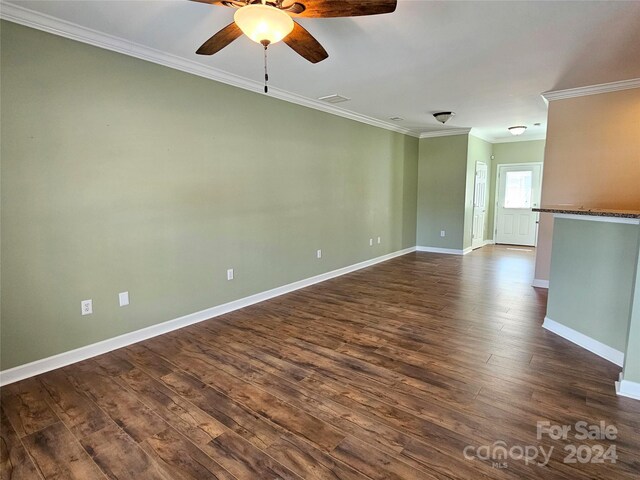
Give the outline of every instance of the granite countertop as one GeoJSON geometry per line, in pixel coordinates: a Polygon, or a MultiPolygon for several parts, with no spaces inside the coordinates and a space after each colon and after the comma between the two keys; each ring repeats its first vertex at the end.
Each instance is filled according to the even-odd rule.
{"type": "Polygon", "coordinates": [[[567,206],[545,206],[540,208],[532,208],[534,212],[581,215],[598,216],[625,218],[636,218],[640,219],[640,210],[620,210],[608,209],[586,208],[567,206]]]}

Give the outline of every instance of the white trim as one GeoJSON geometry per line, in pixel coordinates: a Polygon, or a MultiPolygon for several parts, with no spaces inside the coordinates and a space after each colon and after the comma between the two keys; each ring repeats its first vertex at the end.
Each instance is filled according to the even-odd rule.
{"type": "Polygon", "coordinates": [[[533,287],[542,288],[548,289],[549,287],[549,280],[538,279],[534,279],[532,283],[532,285],[533,287]]]}
{"type": "MultiPolygon", "coordinates": [[[[629,224],[636,225],[640,224],[640,219],[636,218],[614,217],[606,216],[574,214],[554,213],[553,212],[554,218],[577,220],[583,220],[610,223],[629,224]]],[[[542,213],[553,213],[551,212],[539,212],[542,213]]]]}
{"type": "MultiPolygon", "coordinates": [[[[523,166],[536,165],[540,165],[540,183],[542,184],[544,169],[544,162],[521,162],[519,163],[513,163],[497,164],[496,173],[496,177],[493,179],[495,184],[494,191],[494,197],[495,201],[494,208],[493,228],[494,242],[495,244],[495,236],[497,236],[498,210],[499,194],[499,190],[500,184],[499,179],[501,172],[501,167],[523,166]]],[[[539,232],[537,230],[534,248],[537,247],[538,235],[539,232]]],[[[537,229],[539,225],[537,223],[535,228],[537,229]]]]}
{"type": "Polygon", "coordinates": [[[638,400],[640,400],[640,383],[627,380],[624,380],[622,371],[619,376],[619,380],[615,382],[616,391],[617,395],[626,397],[638,400]]]}
{"type": "Polygon", "coordinates": [[[470,134],[470,135],[475,137],[488,143],[492,143],[495,141],[490,138],[482,133],[479,133],[477,128],[473,127],[472,128],[470,134]]]}
{"type": "Polygon", "coordinates": [[[575,88],[545,92],[541,94],[545,100],[550,101],[572,98],[578,97],[618,91],[637,88],[640,88],[640,78],[635,78],[626,80],[594,85],[575,88]]]}
{"type": "Polygon", "coordinates": [[[619,366],[623,366],[624,360],[624,353],[568,327],[557,322],[546,316],[542,327],[599,356],[619,366]]]}
{"type": "Polygon", "coordinates": [[[115,337],[6,370],[0,372],[0,387],[5,385],[37,375],[74,363],[163,334],[231,312],[284,294],[389,260],[415,251],[416,247],[411,247],[315,276],[207,309],[115,337]]]}
{"type": "Polygon", "coordinates": [[[447,136],[461,135],[465,135],[470,134],[471,128],[460,128],[456,129],[447,129],[439,130],[424,132],[419,135],[419,138],[429,138],[447,136]]]}
{"type": "MultiPolygon", "coordinates": [[[[208,66],[201,63],[164,52],[69,22],[13,4],[1,1],[0,18],[9,21],[84,43],[130,56],[233,86],[258,93],[264,88],[262,83],[208,66]]],[[[275,98],[373,126],[415,137],[420,137],[419,133],[403,127],[371,117],[337,107],[318,100],[305,97],[274,87],[269,87],[269,96],[275,98]]]]}
{"type": "Polygon", "coordinates": [[[435,247],[421,246],[417,246],[416,251],[420,252],[437,253],[444,254],[461,255],[465,255],[472,252],[473,248],[469,247],[463,250],[459,249],[454,249],[435,247]]]}
{"type": "Polygon", "coordinates": [[[472,127],[470,134],[470,135],[475,137],[488,143],[494,143],[495,140],[488,136],[483,133],[480,133],[478,128],[472,127]]]}
{"type": "Polygon", "coordinates": [[[495,243],[496,242],[492,239],[486,239],[488,240],[484,240],[483,246],[490,245],[494,245],[495,243]]]}
{"type": "Polygon", "coordinates": [[[495,138],[491,143],[495,144],[498,143],[513,143],[520,142],[533,141],[546,140],[546,132],[538,133],[532,134],[534,133],[525,133],[525,134],[517,136],[505,137],[495,138]]]}

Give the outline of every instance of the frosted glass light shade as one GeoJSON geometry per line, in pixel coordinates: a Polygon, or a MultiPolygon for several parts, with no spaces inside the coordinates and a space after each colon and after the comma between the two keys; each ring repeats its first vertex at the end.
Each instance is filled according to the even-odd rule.
{"type": "Polygon", "coordinates": [[[234,15],[234,21],[243,32],[246,35],[252,40],[258,43],[265,41],[271,44],[278,42],[288,35],[293,29],[294,23],[291,17],[286,13],[272,6],[261,4],[252,4],[239,8],[234,15]]]}
{"type": "Polygon", "coordinates": [[[528,128],[525,126],[512,126],[514,127],[509,127],[508,130],[515,136],[522,135],[525,131],[528,128]]]}

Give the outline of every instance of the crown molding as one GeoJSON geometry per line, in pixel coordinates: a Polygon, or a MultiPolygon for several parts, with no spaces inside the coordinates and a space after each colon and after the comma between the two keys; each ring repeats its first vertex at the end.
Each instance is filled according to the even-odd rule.
{"type": "Polygon", "coordinates": [[[472,128],[470,134],[472,136],[489,143],[494,143],[495,139],[490,138],[484,134],[480,133],[477,128],[472,128]]]}
{"type": "Polygon", "coordinates": [[[626,80],[589,86],[545,92],[540,95],[548,102],[557,100],[607,93],[629,89],[640,88],[640,78],[626,80]]]}
{"type": "MultiPolygon", "coordinates": [[[[0,1],[0,18],[8,21],[91,45],[154,63],[260,94],[263,88],[261,83],[236,75],[187,59],[132,42],[28,9],[18,5],[0,1]]],[[[373,126],[419,138],[419,133],[409,129],[341,108],[270,86],[268,96],[281,100],[373,126]]]]}
{"type": "Polygon", "coordinates": [[[528,135],[523,138],[524,135],[500,138],[495,138],[491,143],[495,144],[502,143],[513,143],[531,141],[546,140],[546,133],[536,134],[528,135]]]}
{"type": "Polygon", "coordinates": [[[430,138],[446,136],[451,136],[458,135],[469,134],[472,128],[459,128],[457,129],[447,129],[432,131],[425,132],[421,133],[419,137],[420,139],[425,138],[430,138]]]}

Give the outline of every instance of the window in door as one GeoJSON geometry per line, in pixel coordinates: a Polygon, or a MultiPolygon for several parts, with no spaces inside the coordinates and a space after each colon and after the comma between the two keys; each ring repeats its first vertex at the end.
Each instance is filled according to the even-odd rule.
{"type": "Polygon", "coordinates": [[[509,209],[531,209],[532,187],[532,171],[506,171],[505,185],[504,208],[509,209]]]}

